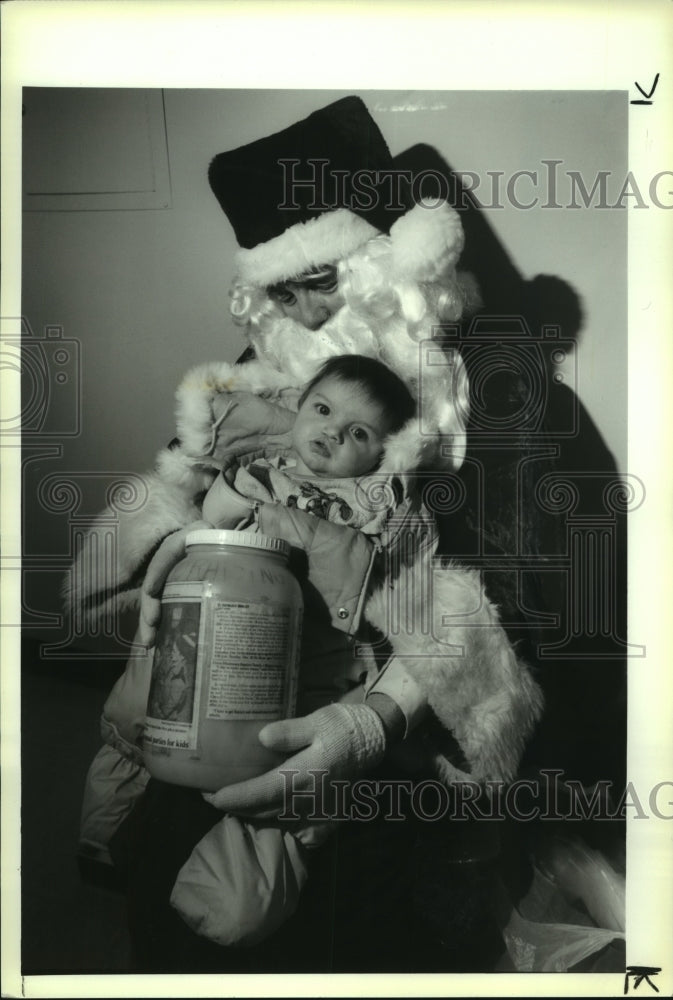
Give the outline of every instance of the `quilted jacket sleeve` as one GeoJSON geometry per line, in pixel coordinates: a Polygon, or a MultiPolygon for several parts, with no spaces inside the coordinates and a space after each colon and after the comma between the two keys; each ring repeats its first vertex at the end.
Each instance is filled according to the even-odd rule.
{"type": "Polygon", "coordinates": [[[297,550],[306,554],[306,564],[294,567],[300,577],[305,575],[309,585],[326,605],[331,625],[349,635],[354,635],[359,628],[367,587],[379,546],[376,540],[350,527],[334,524],[295,508],[287,508],[278,504],[267,503],[261,505],[258,512],[258,522],[262,533],[284,538],[297,550]]]}
{"type": "Polygon", "coordinates": [[[108,846],[111,838],[145,788],[149,775],[143,764],[142,747],[141,742],[152,667],[152,651],[141,651],[139,646],[137,654],[131,656],[123,673],[114,686],[105,703],[101,720],[102,747],[94,759],[87,774],[81,814],[79,848],[80,855],[110,864],[108,846]]]}

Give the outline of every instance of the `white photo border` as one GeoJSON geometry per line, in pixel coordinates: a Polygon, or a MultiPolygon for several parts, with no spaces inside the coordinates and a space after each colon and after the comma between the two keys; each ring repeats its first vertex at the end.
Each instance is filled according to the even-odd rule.
{"type": "MultiPolygon", "coordinates": [[[[669,2],[502,3],[352,3],[218,2],[17,2],[2,5],[2,316],[21,316],[21,86],[103,86],[209,88],[304,88],[444,90],[626,90],[637,100],[636,81],[645,89],[659,72],[660,81],[651,106],[632,105],[629,118],[629,169],[643,177],[673,167],[671,108],[673,9],[669,2]]],[[[646,642],[648,655],[630,675],[628,775],[636,788],[672,778],[671,686],[665,637],[673,550],[670,522],[673,493],[670,422],[665,405],[672,371],[671,216],[663,210],[629,211],[628,253],[629,393],[629,470],[647,485],[647,502],[631,516],[629,612],[633,640],[646,642]]],[[[3,996],[76,996],[369,995],[412,996],[506,995],[610,996],[623,994],[622,975],[558,975],[416,976],[244,977],[20,976],[16,913],[19,885],[16,809],[19,800],[19,720],[18,630],[2,628],[2,810],[3,996]]],[[[671,820],[628,818],[627,964],[662,965],[657,984],[661,995],[673,994],[670,944],[673,925],[673,861],[671,820]]],[[[20,557],[18,450],[2,449],[2,542],[4,559],[20,557]]],[[[5,573],[2,582],[2,620],[18,621],[19,596],[5,573]]],[[[4,382],[5,406],[17,387],[4,382]]]]}

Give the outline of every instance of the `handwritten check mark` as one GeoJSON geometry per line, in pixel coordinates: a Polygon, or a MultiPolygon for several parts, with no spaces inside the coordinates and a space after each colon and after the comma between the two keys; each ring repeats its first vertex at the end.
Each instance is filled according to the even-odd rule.
{"type": "Polygon", "coordinates": [[[654,80],[651,90],[648,92],[644,91],[638,83],[639,82],[634,83],[644,98],[650,100],[657,86],[659,78],[659,73],[657,73],[654,80]]]}

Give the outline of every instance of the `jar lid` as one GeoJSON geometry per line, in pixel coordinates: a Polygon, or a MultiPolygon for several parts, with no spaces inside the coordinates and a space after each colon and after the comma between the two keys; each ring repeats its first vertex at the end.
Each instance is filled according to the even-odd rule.
{"type": "Polygon", "coordinates": [[[290,552],[290,544],[283,539],[258,533],[220,529],[199,529],[188,533],[186,537],[186,546],[203,544],[210,545],[234,545],[238,547],[256,548],[278,553],[288,557],[290,552]]]}

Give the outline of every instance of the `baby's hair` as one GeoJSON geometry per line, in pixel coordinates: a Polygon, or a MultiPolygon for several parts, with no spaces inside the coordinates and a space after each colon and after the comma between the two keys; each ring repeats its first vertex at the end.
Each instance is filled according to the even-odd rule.
{"type": "Polygon", "coordinates": [[[317,373],[305,387],[299,401],[300,407],[312,390],[325,379],[330,377],[358,385],[366,394],[370,400],[380,406],[390,426],[390,434],[400,430],[404,424],[416,414],[416,403],[404,382],[389,368],[380,361],[361,355],[340,355],[332,357],[325,361],[317,373]]]}

